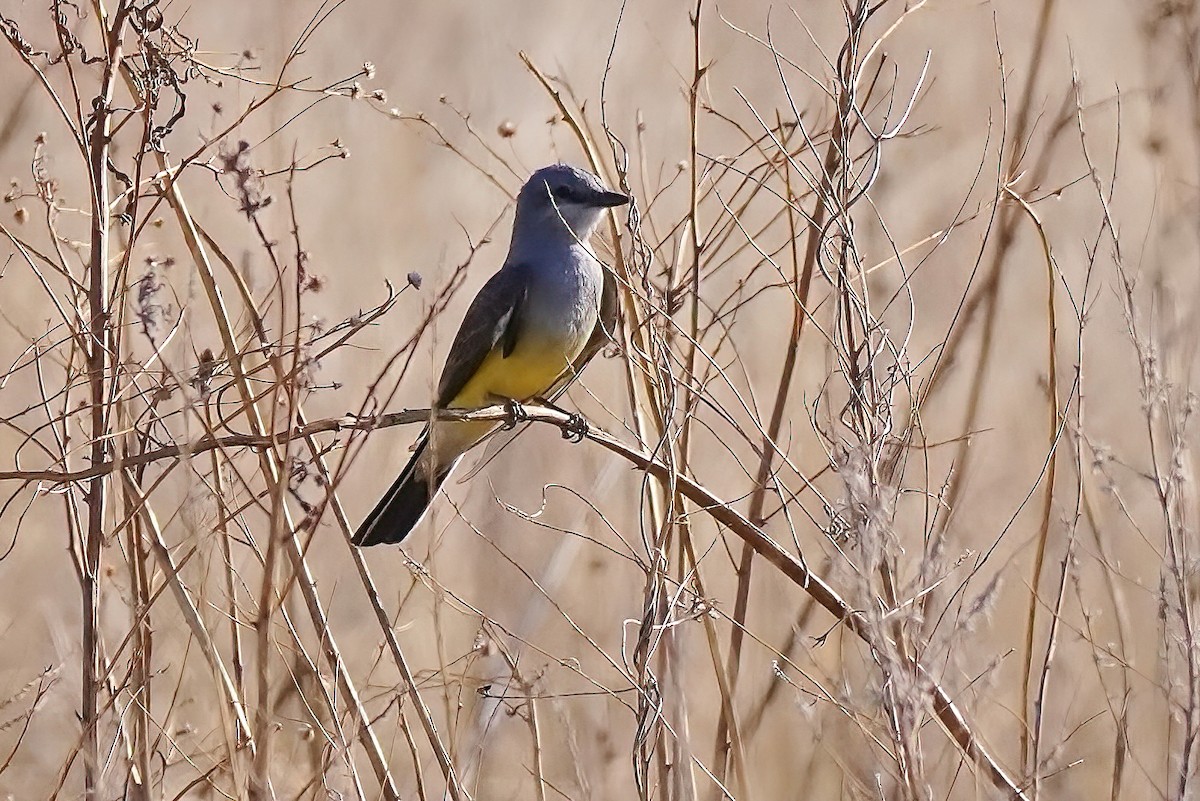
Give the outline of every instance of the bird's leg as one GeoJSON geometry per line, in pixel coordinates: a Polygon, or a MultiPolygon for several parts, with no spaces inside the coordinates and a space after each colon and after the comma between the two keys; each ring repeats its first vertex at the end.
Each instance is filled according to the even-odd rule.
{"type": "Polygon", "coordinates": [[[573,442],[582,442],[589,430],[589,425],[585,417],[577,412],[570,412],[558,406],[546,398],[537,397],[533,399],[544,407],[558,412],[567,416],[568,420],[561,427],[563,438],[573,442]]]}
{"type": "Polygon", "coordinates": [[[588,434],[589,429],[589,425],[585,417],[578,412],[570,413],[567,423],[562,428],[562,434],[563,438],[575,443],[582,442],[588,434]]]}
{"type": "Polygon", "coordinates": [[[506,431],[514,429],[518,424],[528,421],[529,417],[523,407],[517,400],[510,398],[503,398],[502,403],[508,416],[507,420],[502,424],[501,429],[506,431]]]}

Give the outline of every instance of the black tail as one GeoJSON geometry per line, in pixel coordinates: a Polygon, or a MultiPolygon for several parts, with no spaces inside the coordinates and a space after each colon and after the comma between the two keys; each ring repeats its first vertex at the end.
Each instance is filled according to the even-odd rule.
{"type": "Polygon", "coordinates": [[[427,439],[423,438],[409,462],[394,483],[359,527],[352,538],[354,545],[362,547],[383,544],[399,544],[420,521],[438,488],[444,482],[450,471],[449,466],[431,480],[418,466],[427,446],[427,439]]]}

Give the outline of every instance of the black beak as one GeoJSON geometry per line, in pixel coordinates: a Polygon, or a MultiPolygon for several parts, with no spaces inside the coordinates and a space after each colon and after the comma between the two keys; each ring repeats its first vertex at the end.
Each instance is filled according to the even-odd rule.
{"type": "Polygon", "coordinates": [[[605,191],[598,194],[593,201],[596,206],[607,208],[620,206],[629,202],[630,198],[622,193],[609,191],[605,191]]]}

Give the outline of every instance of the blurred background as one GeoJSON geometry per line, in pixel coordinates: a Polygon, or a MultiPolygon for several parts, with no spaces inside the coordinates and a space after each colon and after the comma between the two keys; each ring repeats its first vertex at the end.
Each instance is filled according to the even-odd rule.
{"type": "MultiPolygon", "coordinates": [[[[894,424],[908,432],[884,550],[898,577],[902,624],[987,749],[1022,786],[1063,798],[1182,799],[1200,725],[1200,647],[1189,628],[1196,601],[1195,491],[1191,473],[1200,229],[1200,5],[1192,2],[889,2],[866,26],[859,57],[881,38],[862,85],[880,85],[863,115],[878,132],[897,124],[914,90],[918,94],[896,137],[875,143],[859,132],[856,175],[874,175],[854,233],[880,330],[901,347],[894,424]]],[[[163,142],[171,163],[201,153],[177,182],[195,217],[259,301],[272,341],[316,335],[385,302],[390,280],[399,297],[347,344],[304,363],[303,406],[309,421],[375,408],[425,408],[465,305],[505,257],[514,194],[531,171],[550,162],[590,163],[555,102],[518,54],[555,79],[567,105],[589,121],[609,181],[626,174],[652,256],[633,259],[629,228],[596,244],[611,264],[614,245],[658,288],[692,261],[688,220],[694,176],[700,187],[697,220],[705,234],[702,345],[713,361],[700,388],[689,475],[745,515],[790,336],[796,299],[788,287],[791,234],[778,197],[802,190],[758,169],[779,150],[762,129],[788,124],[797,163],[820,165],[847,23],[841,2],[701,4],[697,78],[693,3],[672,2],[259,2],[162,3],[163,21],[188,36],[205,71],[176,60],[187,109],[163,142]],[[237,170],[254,174],[270,204],[247,216],[237,170]],[[235,122],[270,94],[286,61],[286,90],[235,122]],[[298,249],[311,284],[293,293],[298,249]],[[602,127],[623,143],[629,159],[615,159],[602,127]],[[739,195],[743,172],[769,191],[739,195]],[[695,175],[689,104],[697,94],[695,175]],[[286,264],[281,282],[263,238],[286,264]]],[[[716,798],[722,689],[716,677],[730,650],[742,542],[693,506],[684,510],[704,584],[669,549],[670,622],[651,633],[665,706],[650,723],[639,709],[636,653],[655,536],[646,475],[593,443],[569,444],[550,426],[533,425],[468,482],[452,481],[405,546],[363,555],[432,719],[472,798],[636,798],[633,757],[640,731],[660,740],[652,798],[716,798]]],[[[937,724],[924,687],[914,687],[908,747],[923,757],[921,786],[904,790],[885,711],[901,677],[762,560],[754,562],[734,703],[743,743],[726,783],[733,798],[992,797],[996,792],[937,724]]],[[[358,724],[285,564],[276,577],[267,687],[254,684],[261,550],[278,520],[251,496],[257,456],[232,449],[218,470],[204,456],[146,470],[163,535],[225,661],[234,664],[230,618],[243,633],[247,704],[254,728],[273,727],[270,775],[277,797],[358,797],[348,764],[358,764],[367,798],[383,797],[353,735],[358,724]],[[320,683],[335,697],[345,749],[313,730],[339,728],[312,707],[320,683]],[[233,488],[218,504],[214,475],[233,488]]],[[[82,469],[86,453],[55,461],[62,438],[87,440],[85,417],[54,423],[69,361],[52,296],[78,303],[62,275],[39,280],[16,240],[63,259],[79,278],[88,255],[88,173],[66,123],[14,46],[0,53],[0,175],[13,180],[0,241],[0,363],[12,367],[0,390],[0,470],[82,469]],[[34,190],[38,173],[54,179],[56,239],[34,190]]],[[[63,485],[4,475],[0,536],[0,797],[81,797],[81,595],[63,485]]],[[[103,798],[135,797],[122,728],[143,702],[126,671],[131,631],[151,629],[153,771],[144,798],[238,797],[246,785],[230,754],[230,714],[207,659],[158,567],[149,567],[154,601],[141,617],[120,503],[111,509],[100,584],[99,629],[114,670],[101,728],[103,798]]],[[[835,521],[855,500],[840,440],[831,282],[817,271],[778,443],[787,460],[765,505],[763,528],[862,611],[881,606],[859,543],[840,537],[835,521]]],[[[286,501],[300,520],[311,503],[322,512],[305,554],[332,632],[403,797],[440,797],[446,786],[319,481],[301,470],[286,501]]],[[[186,241],[167,203],[147,196],[125,285],[130,304],[146,274],[161,282],[162,358],[130,322],[127,375],[184,376],[162,407],[183,410],[152,437],[199,438],[197,367],[224,350],[186,241]]],[[[325,442],[352,528],[406,463],[417,428],[405,425],[325,442]]],[[[616,346],[599,355],[560,403],[634,444],[626,354],[616,346]]],[[[2,13],[37,50],[59,49],[46,3],[5,0],[2,13]]],[[[85,50],[101,54],[94,6],[60,7],[85,50]]],[[[236,330],[247,344],[254,333],[231,280],[221,273],[236,330]]],[[[100,66],[77,64],[84,109],[100,83],[100,66]]],[[[115,162],[137,157],[133,123],[114,138],[115,162]]],[[[70,97],[64,70],[35,56],[52,87],[70,97]]],[[[262,410],[284,428],[289,407],[265,393],[262,410]]]]}

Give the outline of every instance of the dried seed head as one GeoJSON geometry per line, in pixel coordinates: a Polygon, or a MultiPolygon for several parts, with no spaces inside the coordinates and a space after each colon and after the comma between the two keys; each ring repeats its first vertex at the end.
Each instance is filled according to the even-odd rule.
{"type": "Polygon", "coordinates": [[[483,630],[477,632],[472,648],[473,652],[483,656],[492,656],[496,651],[495,643],[483,630]]]}
{"type": "Polygon", "coordinates": [[[497,132],[501,138],[511,138],[515,136],[517,132],[517,127],[515,123],[510,120],[503,120],[498,127],[497,132]]]}
{"type": "Polygon", "coordinates": [[[414,271],[407,274],[406,278],[409,284],[415,289],[420,289],[422,284],[423,279],[419,272],[414,271]]]}
{"type": "Polygon", "coordinates": [[[370,61],[364,61],[362,67],[362,71],[367,79],[373,79],[375,76],[375,65],[370,61]]]}

